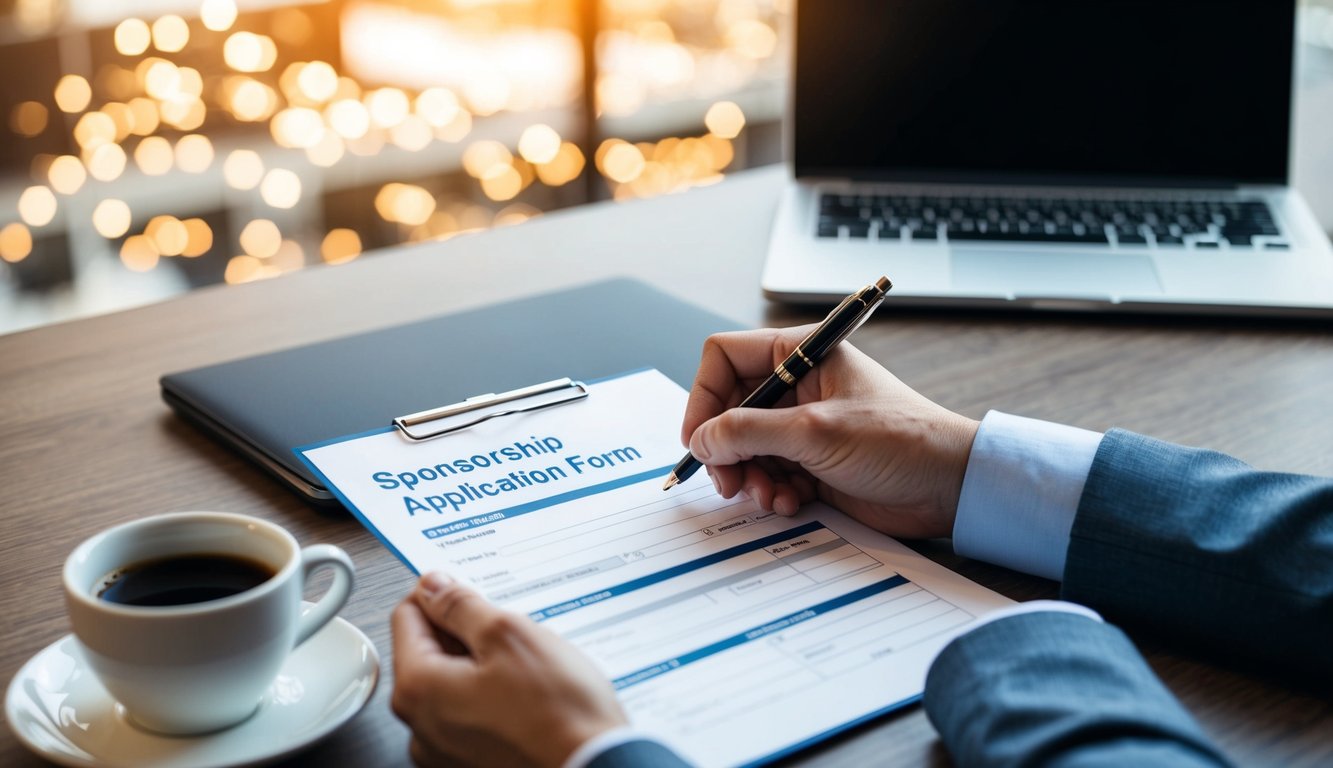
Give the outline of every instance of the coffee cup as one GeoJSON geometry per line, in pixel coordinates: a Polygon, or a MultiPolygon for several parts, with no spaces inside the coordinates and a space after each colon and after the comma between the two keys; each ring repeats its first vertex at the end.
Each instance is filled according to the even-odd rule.
{"type": "Polygon", "coordinates": [[[135,724],[153,732],[181,735],[216,731],[246,720],[257,708],[289,653],[336,616],[350,595],[355,571],[348,554],[329,544],[301,548],[285,529],[255,517],[219,512],[183,512],[146,518],[104,530],[79,545],[69,556],[63,569],[63,584],[71,625],[87,665],[135,724]],[[333,569],[333,582],[319,601],[303,613],[302,594],[310,573],[325,567],[333,569]]]}

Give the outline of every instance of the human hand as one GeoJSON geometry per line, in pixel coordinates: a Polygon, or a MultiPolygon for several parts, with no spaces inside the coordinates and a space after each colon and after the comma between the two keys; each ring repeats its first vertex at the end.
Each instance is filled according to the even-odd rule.
{"type": "Polygon", "coordinates": [[[686,409],[681,437],[695,457],[706,466],[720,494],[729,499],[742,489],[764,509],[791,516],[805,502],[818,498],[883,533],[909,538],[950,536],[977,422],[944,409],[912,390],[877,363],[848,344],[840,344],[773,409],[736,408],[813,329],[809,327],[716,334],[708,339],[686,409]]]}
{"type": "Polygon", "coordinates": [[[563,639],[524,616],[512,614],[488,603],[480,594],[440,574],[427,574],[397,607],[392,616],[395,684],[391,702],[395,714],[412,729],[411,757],[418,766],[456,765],[559,766],[585,741],[628,722],[609,682],[580,651],[563,639]]]}

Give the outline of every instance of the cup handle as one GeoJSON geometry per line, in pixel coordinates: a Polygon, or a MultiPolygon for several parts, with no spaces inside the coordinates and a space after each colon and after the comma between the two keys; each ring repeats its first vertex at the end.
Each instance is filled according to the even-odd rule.
{"type": "Polygon", "coordinates": [[[301,552],[303,585],[308,582],[312,572],[323,567],[332,567],[334,571],[333,582],[323,596],[299,621],[296,638],[293,647],[299,646],[335,617],[345,604],[351,592],[355,569],[350,557],[340,548],[326,543],[303,548],[301,552]]]}

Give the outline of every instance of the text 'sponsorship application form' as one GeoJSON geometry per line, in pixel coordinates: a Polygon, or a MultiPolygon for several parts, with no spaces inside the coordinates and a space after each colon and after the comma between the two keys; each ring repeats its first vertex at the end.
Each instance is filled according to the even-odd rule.
{"type": "Polygon", "coordinates": [[[663,375],[651,369],[597,382],[586,400],[492,420],[438,439],[414,444],[392,429],[298,449],[298,453],[383,542],[418,573],[439,569],[472,584],[492,601],[546,624],[587,652],[612,681],[635,727],[664,739],[697,764],[725,766],[767,761],[919,698],[932,656],[978,615],[1011,603],[826,506],[812,503],[791,519],[764,512],[750,500],[720,498],[703,471],[667,493],[660,486],[680,455],[679,424],[687,394],[663,375]]]}

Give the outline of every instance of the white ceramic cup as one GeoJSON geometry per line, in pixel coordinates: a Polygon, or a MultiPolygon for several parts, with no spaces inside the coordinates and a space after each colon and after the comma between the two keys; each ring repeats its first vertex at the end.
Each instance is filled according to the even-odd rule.
{"type": "Polygon", "coordinates": [[[170,734],[193,734],[219,730],[246,720],[257,708],[264,693],[277,676],[288,654],[338,614],[351,592],[355,569],[347,553],[330,544],[301,548],[287,530],[266,521],[244,515],[214,512],[183,512],[146,518],[108,529],[83,542],[70,554],[63,569],[63,584],[71,623],[89,667],[137,725],[152,731],[170,734]],[[146,607],[113,603],[97,597],[109,574],[136,563],[192,553],[240,556],[266,565],[276,574],[256,587],[221,599],[182,605],[146,607]],[[325,566],[334,570],[333,582],[319,602],[302,615],[302,592],[310,573],[325,566]]]}

